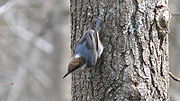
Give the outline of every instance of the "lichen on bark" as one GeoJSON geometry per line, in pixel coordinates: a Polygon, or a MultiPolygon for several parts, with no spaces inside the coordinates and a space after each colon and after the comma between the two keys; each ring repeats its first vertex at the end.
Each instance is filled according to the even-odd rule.
{"type": "Polygon", "coordinates": [[[72,54],[74,51],[78,41],[83,34],[87,29],[91,27],[97,16],[101,17],[104,21],[100,34],[100,38],[104,47],[104,51],[96,66],[90,70],[82,71],[78,71],[72,74],[72,101],[119,101],[123,100],[127,101],[136,100],[145,100],[149,101],[154,100],[169,100],[168,92],[169,82],[168,71],[169,67],[168,60],[169,62],[168,49],[168,39],[170,16],[171,18],[167,5],[167,0],[101,0],[70,0],[71,5],[70,9],[71,15],[71,42],[72,54]]]}

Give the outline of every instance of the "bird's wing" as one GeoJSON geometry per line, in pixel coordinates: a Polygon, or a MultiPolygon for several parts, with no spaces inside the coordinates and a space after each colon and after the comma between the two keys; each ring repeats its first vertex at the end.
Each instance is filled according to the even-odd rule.
{"type": "Polygon", "coordinates": [[[91,33],[92,34],[91,32],[87,31],[81,38],[79,41],[79,45],[82,45],[85,41],[88,49],[93,49],[93,44],[92,37],[91,33]]]}
{"type": "Polygon", "coordinates": [[[96,46],[97,48],[96,44],[97,46],[96,40],[98,40],[94,38],[96,38],[94,35],[94,33],[95,31],[91,29],[89,29],[81,38],[79,41],[79,43],[75,51],[75,54],[79,54],[79,55],[84,57],[85,58],[87,62],[87,66],[90,67],[94,66],[96,63],[96,53],[97,55],[96,51],[97,53],[96,46]]]}
{"type": "Polygon", "coordinates": [[[79,43],[80,44],[81,44],[86,40],[87,40],[88,37],[90,37],[90,33],[88,31],[80,38],[79,43]]]}

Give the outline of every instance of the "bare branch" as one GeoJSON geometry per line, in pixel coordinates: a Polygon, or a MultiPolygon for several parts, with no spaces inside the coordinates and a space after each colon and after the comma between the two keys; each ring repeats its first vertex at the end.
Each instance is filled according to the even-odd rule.
{"type": "Polygon", "coordinates": [[[180,82],[180,78],[176,77],[175,75],[170,72],[169,73],[169,74],[175,81],[180,82]]]}

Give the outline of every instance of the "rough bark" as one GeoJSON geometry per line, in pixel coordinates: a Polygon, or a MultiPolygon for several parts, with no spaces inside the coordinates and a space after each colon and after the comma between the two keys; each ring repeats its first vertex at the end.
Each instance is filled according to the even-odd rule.
{"type": "Polygon", "coordinates": [[[119,101],[124,100],[122,101],[143,100],[151,101],[162,100],[166,101],[170,99],[168,95],[169,79],[168,73],[169,65],[168,61],[169,59],[168,44],[169,22],[171,16],[167,7],[168,3],[168,0],[71,0],[70,13],[71,11],[71,44],[72,52],[74,52],[76,46],[78,41],[83,34],[87,29],[91,27],[97,16],[99,16],[104,19],[104,22],[100,34],[100,38],[104,47],[104,51],[96,66],[90,70],[82,71],[78,71],[72,74],[72,101],[119,101]]]}

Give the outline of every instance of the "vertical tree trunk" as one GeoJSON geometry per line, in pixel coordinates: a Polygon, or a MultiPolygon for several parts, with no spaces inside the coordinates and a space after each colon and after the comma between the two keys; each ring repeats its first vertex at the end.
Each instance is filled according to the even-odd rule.
{"type": "Polygon", "coordinates": [[[71,47],[74,53],[74,51],[78,41],[83,34],[87,29],[91,27],[97,16],[99,16],[104,19],[104,22],[100,34],[100,38],[104,47],[104,51],[96,66],[93,69],[81,72],[78,71],[72,74],[72,101],[118,101],[122,100],[124,101],[141,100],[154,101],[161,100],[165,101],[169,100],[168,92],[169,82],[168,70],[169,68],[168,59],[169,61],[168,50],[168,44],[169,22],[171,16],[167,7],[168,5],[168,0],[70,0],[71,6],[70,10],[71,14],[71,47]]]}

